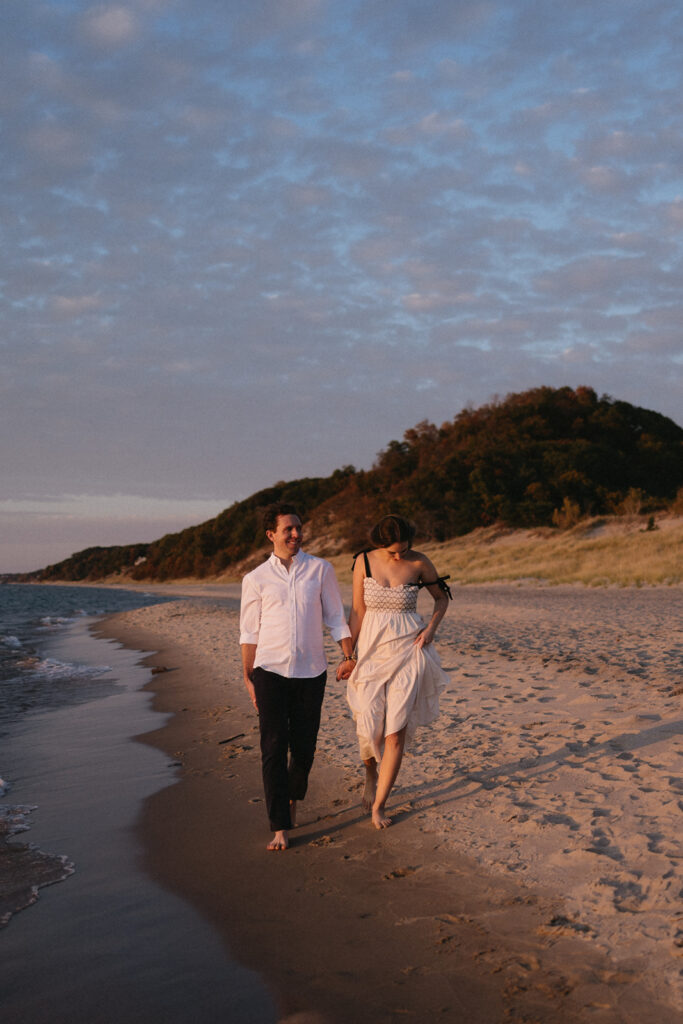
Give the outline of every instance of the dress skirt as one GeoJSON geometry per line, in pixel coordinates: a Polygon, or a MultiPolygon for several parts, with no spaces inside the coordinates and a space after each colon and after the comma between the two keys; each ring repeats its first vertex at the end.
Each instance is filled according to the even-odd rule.
{"type": "Polygon", "coordinates": [[[368,607],[365,612],[358,640],[358,659],[356,667],[347,682],[347,699],[355,721],[362,759],[381,759],[385,736],[407,727],[406,742],[411,741],[417,727],[431,724],[439,715],[439,696],[449,682],[433,644],[418,648],[413,642],[424,627],[422,617],[412,610],[382,610],[368,607]]]}

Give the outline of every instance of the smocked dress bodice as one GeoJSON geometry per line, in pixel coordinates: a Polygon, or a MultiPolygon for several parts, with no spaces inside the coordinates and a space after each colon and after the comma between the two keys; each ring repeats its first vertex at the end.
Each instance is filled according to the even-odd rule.
{"type": "Polygon", "coordinates": [[[416,612],[418,589],[417,585],[402,585],[391,587],[381,585],[371,576],[366,576],[363,581],[364,591],[364,599],[366,610],[385,612],[416,612]]]}

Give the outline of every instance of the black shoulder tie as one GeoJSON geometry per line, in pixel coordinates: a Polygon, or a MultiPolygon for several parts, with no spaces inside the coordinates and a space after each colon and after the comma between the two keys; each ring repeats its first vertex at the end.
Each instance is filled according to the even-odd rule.
{"type": "Polygon", "coordinates": [[[368,551],[374,550],[374,547],[369,549],[364,549],[354,554],[353,559],[352,567],[352,571],[354,570],[357,558],[362,554],[364,559],[366,575],[369,578],[373,577],[370,569],[369,560],[367,556],[368,551]]]}
{"type": "Polygon", "coordinates": [[[449,600],[453,600],[452,592],[449,586],[445,581],[451,577],[448,575],[444,575],[433,581],[421,581],[417,583],[418,588],[422,588],[428,586],[436,585],[448,596],[449,600]]]}

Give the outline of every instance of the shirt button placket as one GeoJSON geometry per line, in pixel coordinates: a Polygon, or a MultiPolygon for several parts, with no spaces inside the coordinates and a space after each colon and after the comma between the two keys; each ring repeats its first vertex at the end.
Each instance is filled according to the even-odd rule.
{"type": "Polygon", "coordinates": [[[295,579],[295,567],[291,566],[288,578],[290,618],[290,673],[294,672],[297,646],[297,625],[296,602],[295,579]]]}

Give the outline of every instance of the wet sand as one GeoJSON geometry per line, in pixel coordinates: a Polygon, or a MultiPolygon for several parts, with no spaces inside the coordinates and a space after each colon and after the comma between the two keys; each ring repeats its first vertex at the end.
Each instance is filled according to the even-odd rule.
{"type": "MultiPolygon", "coordinates": [[[[683,958],[681,709],[682,588],[627,589],[459,587],[436,643],[451,680],[437,724],[419,732],[390,803],[394,826],[378,833],[362,813],[356,743],[341,686],[330,679],[310,790],[287,854],[267,853],[256,718],[242,686],[236,611],[206,597],[136,610],[108,620],[99,630],[138,650],[153,650],[155,707],[173,714],[166,725],[141,739],[160,748],[180,765],[178,783],[148,797],[139,826],[147,871],[196,906],[224,937],[238,961],[264,975],[279,1001],[281,1018],[299,1021],[523,1021],[674,1024],[680,1020],[683,958]]],[[[236,597],[237,587],[224,587],[219,593],[236,597]]]]}
{"type": "Polygon", "coordinates": [[[269,1024],[276,1019],[273,1002],[261,979],[231,961],[221,937],[192,906],[144,872],[139,863],[139,844],[133,832],[143,799],[174,782],[175,770],[162,752],[132,740],[131,729],[150,730],[165,718],[150,709],[150,695],[142,691],[150,671],[139,666],[140,654],[94,639],[80,622],[44,648],[48,656],[85,665],[110,665],[96,699],[30,714],[2,737],[2,762],[12,781],[7,798],[29,817],[30,830],[11,839],[0,855],[0,870],[12,919],[0,931],[0,1021],[4,1024],[180,1024],[201,1020],[203,1024],[269,1024]],[[65,872],[50,872],[50,864],[62,868],[68,855],[66,879],[53,885],[65,872]],[[7,871],[3,858],[17,862],[7,871]]]}

